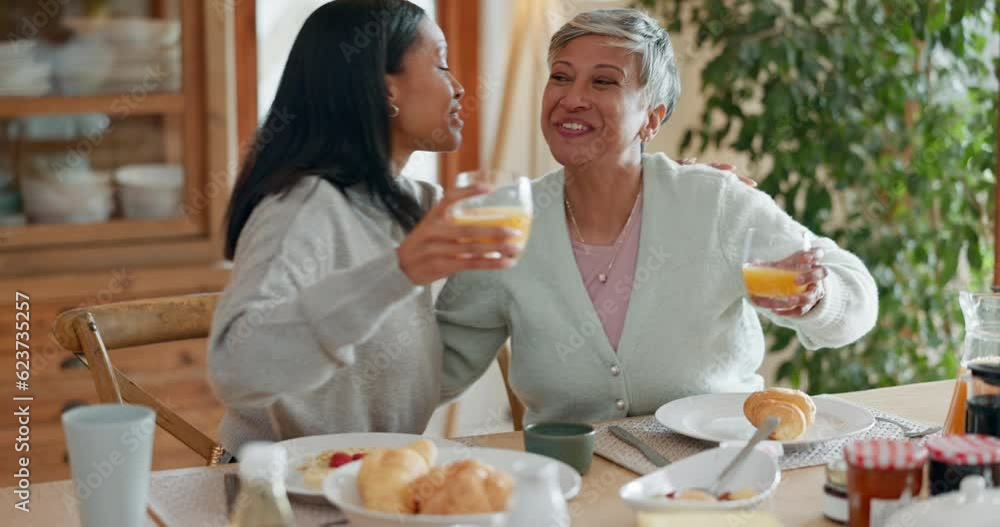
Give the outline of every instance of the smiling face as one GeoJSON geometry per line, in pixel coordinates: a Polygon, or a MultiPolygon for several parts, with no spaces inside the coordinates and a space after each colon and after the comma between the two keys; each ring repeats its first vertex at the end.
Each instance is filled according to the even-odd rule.
{"type": "Polygon", "coordinates": [[[464,89],[447,68],[447,44],[440,28],[428,17],[421,22],[418,38],[413,47],[403,57],[401,72],[387,75],[386,79],[390,102],[400,109],[399,115],[391,119],[393,149],[436,151],[452,151],[458,149],[462,138],[461,131],[464,123],[458,115],[462,107],[459,101],[464,95],[464,89]]]}
{"type": "Polygon", "coordinates": [[[615,45],[616,41],[611,37],[588,35],[571,41],[551,59],[550,77],[544,91],[542,106],[541,123],[543,134],[555,159],[564,166],[579,166],[594,162],[634,158],[638,158],[643,139],[654,136],[666,110],[662,104],[650,110],[640,79],[640,65],[638,56],[626,49],[615,45]]]}

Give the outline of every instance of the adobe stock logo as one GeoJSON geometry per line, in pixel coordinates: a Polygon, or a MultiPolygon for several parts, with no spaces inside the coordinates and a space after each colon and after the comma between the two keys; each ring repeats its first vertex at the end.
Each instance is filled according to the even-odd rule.
{"type": "Polygon", "coordinates": [[[391,16],[389,10],[383,10],[370,13],[372,20],[364,24],[363,27],[355,27],[354,32],[353,45],[348,42],[341,42],[340,48],[348,65],[352,61],[351,57],[360,53],[362,49],[367,47],[372,43],[372,39],[380,35],[384,30],[391,16]]]}

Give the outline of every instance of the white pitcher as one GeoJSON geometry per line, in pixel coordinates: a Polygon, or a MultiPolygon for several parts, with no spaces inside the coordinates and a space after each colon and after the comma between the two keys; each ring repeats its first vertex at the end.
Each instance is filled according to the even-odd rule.
{"type": "Polygon", "coordinates": [[[507,527],[569,527],[571,523],[568,509],[557,479],[557,464],[547,461],[521,461],[514,465],[515,486],[513,498],[507,519],[507,527]]]}

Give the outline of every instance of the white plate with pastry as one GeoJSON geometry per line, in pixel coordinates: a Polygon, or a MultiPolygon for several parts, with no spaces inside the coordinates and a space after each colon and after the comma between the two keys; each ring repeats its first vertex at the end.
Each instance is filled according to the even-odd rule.
{"type": "Polygon", "coordinates": [[[756,425],[769,415],[777,415],[783,422],[771,437],[786,447],[796,447],[849,437],[866,431],[875,424],[874,416],[866,409],[839,399],[822,397],[812,398],[803,392],[784,388],[768,388],[757,392],[746,393],[706,394],[675,400],[660,407],[655,414],[657,420],[672,431],[697,439],[714,442],[749,439],[754,433],[756,425]]]}
{"type": "Polygon", "coordinates": [[[375,449],[359,463],[351,463],[335,471],[324,481],[323,490],[327,499],[343,511],[352,525],[360,527],[379,527],[405,525],[440,526],[499,526],[504,524],[515,486],[513,474],[518,462],[555,463],[558,467],[560,485],[567,498],[575,496],[579,491],[582,480],[576,472],[563,463],[536,455],[512,450],[469,447],[438,449],[424,439],[401,448],[375,449]]]}
{"type": "MultiPolygon", "coordinates": [[[[330,466],[337,453],[350,456],[352,461],[363,456],[375,448],[398,448],[412,443],[422,437],[418,435],[397,433],[345,433],[303,437],[284,441],[278,443],[288,451],[289,469],[285,484],[288,493],[293,496],[323,499],[322,483],[325,478],[338,467],[346,464],[337,460],[336,466],[330,466]]],[[[429,438],[438,448],[464,447],[462,444],[443,439],[429,438]]]]}

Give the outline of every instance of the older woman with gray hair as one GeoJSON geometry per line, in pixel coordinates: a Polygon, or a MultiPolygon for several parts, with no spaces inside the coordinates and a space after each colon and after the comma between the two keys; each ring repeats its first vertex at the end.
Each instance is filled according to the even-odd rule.
{"type": "Polygon", "coordinates": [[[456,397],[484,373],[506,339],[511,338],[510,384],[526,408],[525,421],[593,421],[652,413],[662,403],[693,394],[758,390],[764,381],[757,373],[766,349],[758,312],[780,325],[794,329],[806,348],[846,346],[869,332],[876,320],[878,299],[875,282],[860,259],[797,223],[766,195],[740,182],[735,174],[704,165],[680,165],[662,154],[649,155],[642,152],[675,108],[681,88],[669,35],[648,15],[628,8],[583,12],[552,36],[549,56],[550,78],[545,88],[540,123],[551,152],[563,168],[533,182],[535,213],[533,232],[518,266],[494,273],[473,271],[454,274],[437,302],[437,315],[445,346],[443,397],[456,397]],[[787,261],[804,292],[780,298],[749,297],[742,276],[742,254],[748,228],[808,240],[812,248],[793,253],[787,261]]]}

